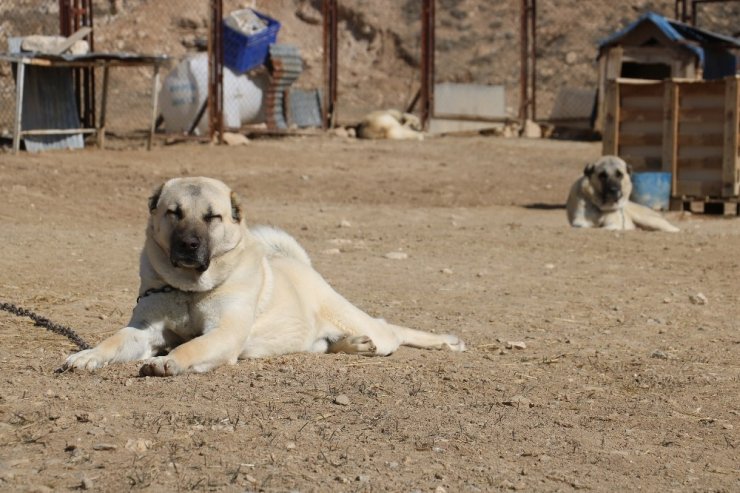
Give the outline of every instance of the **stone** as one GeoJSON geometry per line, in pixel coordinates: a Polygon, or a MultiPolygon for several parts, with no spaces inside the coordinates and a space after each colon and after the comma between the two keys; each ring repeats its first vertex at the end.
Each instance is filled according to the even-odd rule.
{"type": "Polygon", "coordinates": [[[404,252],[396,251],[392,251],[394,252],[389,252],[384,255],[385,258],[393,260],[403,260],[408,258],[408,254],[404,252]]]}
{"type": "Polygon", "coordinates": [[[708,298],[702,293],[700,292],[698,293],[689,297],[691,303],[697,305],[706,305],[708,302],[708,298]]]}
{"type": "Polygon", "coordinates": [[[232,146],[245,145],[249,143],[249,139],[244,135],[238,133],[230,132],[224,132],[223,136],[223,140],[226,145],[232,146]]]}
{"type": "Polygon", "coordinates": [[[333,402],[338,405],[345,406],[351,405],[350,404],[350,400],[347,395],[341,394],[334,398],[333,402]]]}
{"type": "Polygon", "coordinates": [[[531,120],[527,119],[524,123],[524,125],[521,131],[521,136],[527,138],[542,138],[542,130],[539,124],[531,120]]]}

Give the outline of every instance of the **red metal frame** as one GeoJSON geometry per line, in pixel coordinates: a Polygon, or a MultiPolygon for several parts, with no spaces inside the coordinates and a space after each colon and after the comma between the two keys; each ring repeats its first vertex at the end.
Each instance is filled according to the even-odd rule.
{"type": "Polygon", "coordinates": [[[212,142],[217,137],[219,142],[223,142],[223,56],[222,31],[223,7],[222,0],[210,0],[210,26],[208,50],[209,50],[208,99],[209,121],[209,135],[212,142]]]}
{"type": "MultiPolygon", "coordinates": [[[[96,116],[95,85],[95,73],[93,68],[75,68],[74,72],[76,100],[79,114],[84,127],[94,127],[96,116]]],[[[88,27],[93,28],[93,11],[92,0],[59,0],[60,35],[68,37],[82,27],[88,27]]],[[[94,30],[87,37],[91,52],[95,50],[94,39],[94,30]]]]}

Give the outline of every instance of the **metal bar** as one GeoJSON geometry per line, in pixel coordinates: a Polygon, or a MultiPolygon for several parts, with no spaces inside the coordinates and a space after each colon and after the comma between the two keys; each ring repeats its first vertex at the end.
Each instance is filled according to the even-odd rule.
{"type": "Polygon", "coordinates": [[[336,122],[338,75],[338,11],[337,0],[323,0],[322,5],[323,27],[323,72],[325,89],[324,99],[322,107],[323,119],[323,124],[324,128],[332,128],[336,122]]]}
{"type": "Polygon", "coordinates": [[[537,120],[536,103],[536,32],[537,34],[536,25],[536,0],[531,0],[529,16],[531,27],[531,49],[530,53],[531,67],[531,79],[530,83],[531,97],[531,112],[533,120],[537,120]]]}
{"type": "Polygon", "coordinates": [[[209,121],[209,134],[211,141],[218,136],[219,143],[223,141],[223,56],[222,33],[223,4],[222,0],[210,0],[211,13],[210,18],[209,47],[209,86],[208,99],[209,121]]]}
{"type": "Polygon", "coordinates": [[[25,130],[21,131],[21,135],[27,136],[40,135],[66,135],[89,134],[93,134],[97,132],[97,129],[93,128],[78,128],[76,129],[45,129],[25,130]]]}
{"type": "Polygon", "coordinates": [[[421,120],[423,128],[428,128],[429,121],[433,115],[434,97],[434,76],[435,72],[434,67],[435,51],[435,0],[423,0],[421,18],[422,27],[421,38],[421,72],[420,77],[421,81],[420,100],[421,104],[420,110],[421,120]]]}
{"type": "Polygon", "coordinates": [[[527,0],[521,0],[520,4],[520,89],[519,114],[520,120],[525,120],[528,116],[527,112],[529,96],[528,91],[528,47],[527,10],[528,4],[527,0]]]}
{"type": "Polygon", "coordinates": [[[17,66],[16,91],[16,109],[14,130],[13,139],[13,153],[16,154],[20,151],[20,143],[22,120],[23,97],[25,78],[25,64],[20,62],[17,66]]]}
{"type": "Polygon", "coordinates": [[[151,150],[153,142],[158,111],[159,79],[159,73],[160,65],[156,64],[153,69],[152,94],[152,107],[151,122],[147,145],[147,150],[151,150]]]}
{"type": "Polygon", "coordinates": [[[97,137],[98,144],[99,148],[103,149],[105,145],[106,119],[109,82],[109,66],[105,65],[103,72],[103,84],[101,100],[101,109],[97,137]]]}

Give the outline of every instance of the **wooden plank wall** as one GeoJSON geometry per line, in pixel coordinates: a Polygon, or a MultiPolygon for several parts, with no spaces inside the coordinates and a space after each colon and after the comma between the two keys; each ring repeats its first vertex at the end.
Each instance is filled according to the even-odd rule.
{"type": "Polygon", "coordinates": [[[736,76],[714,81],[680,79],[653,81],[626,79],[608,82],[605,98],[605,124],[603,136],[603,154],[616,154],[632,165],[634,171],[669,171],[673,173],[672,193],[673,197],[718,198],[740,199],[740,77],[736,76]]]}
{"type": "Polygon", "coordinates": [[[662,169],[663,165],[664,81],[619,80],[610,81],[607,90],[605,124],[603,144],[603,153],[619,155],[632,166],[634,171],[653,171],[662,169]]]}
{"type": "Polygon", "coordinates": [[[670,159],[674,164],[676,172],[674,195],[681,196],[710,197],[721,197],[723,190],[723,160],[725,120],[724,116],[726,84],[724,80],[714,81],[672,81],[678,96],[678,109],[674,123],[677,130],[674,152],[670,159]]]}

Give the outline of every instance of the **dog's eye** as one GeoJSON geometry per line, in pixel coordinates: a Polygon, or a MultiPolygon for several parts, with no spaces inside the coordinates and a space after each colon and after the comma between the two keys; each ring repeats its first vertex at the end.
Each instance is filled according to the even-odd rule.
{"type": "Polygon", "coordinates": [[[598,177],[603,180],[607,178],[607,173],[604,171],[603,171],[598,174],[598,177]]]}
{"type": "Polygon", "coordinates": [[[175,209],[168,209],[166,213],[168,215],[176,217],[177,219],[181,219],[182,217],[182,212],[180,208],[175,209]]]}
{"type": "Polygon", "coordinates": [[[222,216],[220,215],[214,214],[211,214],[204,216],[204,221],[208,223],[212,222],[214,220],[222,220],[222,216]]]}
{"type": "Polygon", "coordinates": [[[620,171],[616,171],[615,173],[615,177],[619,179],[621,179],[623,177],[623,173],[620,171]]]}

